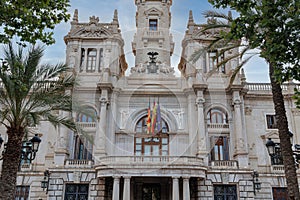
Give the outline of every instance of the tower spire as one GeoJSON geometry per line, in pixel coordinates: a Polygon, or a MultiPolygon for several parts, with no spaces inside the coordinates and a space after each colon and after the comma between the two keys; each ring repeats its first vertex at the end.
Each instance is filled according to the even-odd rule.
{"type": "Polygon", "coordinates": [[[191,11],[190,9],[189,14],[188,26],[193,25],[194,25],[194,19],[192,9],[191,11]]]}
{"type": "Polygon", "coordinates": [[[113,22],[111,23],[115,24],[119,24],[118,17],[118,12],[116,8],[114,11],[113,22]]]}
{"type": "Polygon", "coordinates": [[[79,23],[78,22],[78,9],[75,9],[73,17],[73,22],[79,23]]]}

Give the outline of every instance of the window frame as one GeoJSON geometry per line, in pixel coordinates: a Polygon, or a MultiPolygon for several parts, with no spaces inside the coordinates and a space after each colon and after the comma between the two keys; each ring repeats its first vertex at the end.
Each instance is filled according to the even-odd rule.
{"type": "Polygon", "coordinates": [[[222,197],[222,199],[228,199],[225,197],[235,197],[236,200],[238,199],[238,189],[237,185],[225,184],[214,184],[213,187],[213,198],[215,199],[219,199],[219,197],[222,197]],[[218,187],[223,187],[223,191],[224,190],[223,194],[217,194],[216,192],[216,188],[218,187]],[[228,188],[234,188],[235,194],[230,194],[227,192],[228,188]]]}
{"type": "Polygon", "coordinates": [[[149,22],[149,31],[158,31],[158,19],[152,18],[150,18],[148,24],[149,22]]]}
{"type": "Polygon", "coordinates": [[[271,114],[267,113],[266,115],[265,113],[266,128],[267,129],[279,129],[277,128],[277,124],[276,115],[275,114],[271,114]]]}
{"type": "Polygon", "coordinates": [[[75,200],[79,200],[78,195],[86,195],[86,200],[88,200],[89,196],[89,192],[90,188],[88,183],[78,183],[80,184],[72,183],[66,183],[65,186],[64,199],[67,200],[67,198],[68,196],[66,195],[71,195],[75,193],[66,193],[68,192],[68,188],[66,187],[71,186],[72,186],[72,185],[76,187],[75,198],[75,200]],[[82,193],[78,192],[79,188],[79,186],[87,186],[87,193],[82,193]]]}
{"type": "Polygon", "coordinates": [[[207,123],[210,124],[228,124],[228,115],[226,111],[225,113],[222,109],[218,108],[211,108],[207,113],[207,123]],[[221,117],[221,121],[218,120],[218,117],[221,117]],[[216,120],[215,121],[217,122],[213,122],[214,117],[216,120]],[[215,118],[216,115],[217,118],[215,118]]]}
{"type": "MultiPolygon", "coordinates": [[[[213,51],[208,51],[207,54],[207,66],[208,64],[207,70],[204,71],[210,71],[214,69],[215,69],[216,66],[223,61],[224,61],[225,57],[225,53],[221,53],[221,55],[218,50],[211,50],[213,51]]],[[[218,68],[218,71],[224,74],[226,73],[226,66],[227,65],[223,64],[218,68]]]]}
{"type": "Polygon", "coordinates": [[[97,54],[98,52],[96,48],[89,48],[87,54],[87,61],[86,72],[95,72],[96,70],[97,54]],[[94,53],[96,54],[91,54],[94,53]]]}
{"type": "Polygon", "coordinates": [[[210,136],[211,145],[210,160],[213,161],[226,161],[230,160],[230,138],[228,135],[224,135],[222,136],[210,136]],[[222,144],[224,145],[220,145],[220,138],[222,138],[222,144]],[[216,157],[217,155],[217,159],[216,157]]]}
{"type": "Polygon", "coordinates": [[[15,195],[15,200],[27,200],[29,199],[30,187],[29,185],[18,185],[16,186],[15,195]],[[21,191],[19,193],[18,189],[20,188],[21,191]],[[23,190],[24,189],[26,190],[23,190]],[[21,195],[20,193],[21,192],[21,195]]]}

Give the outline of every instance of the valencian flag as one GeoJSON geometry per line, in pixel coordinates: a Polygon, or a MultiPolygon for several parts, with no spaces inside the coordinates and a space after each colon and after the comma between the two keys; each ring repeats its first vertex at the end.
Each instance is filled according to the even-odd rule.
{"type": "Polygon", "coordinates": [[[157,132],[160,132],[162,128],[161,111],[160,113],[160,111],[159,98],[158,100],[156,114],[157,112],[157,132]]]}
{"type": "Polygon", "coordinates": [[[148,114],[147,119],[147,123],[146,121],[147,125],[147,133],[148,135],[151,131],[151,116],[150,101],[150,97],[149,99],[148,114]]]}
{"type": "Polygon", "coordinates": [[[156,101],[154,101],[152,113],[152,118],[151,129],[152,135],[154,135],[156,124],[156,120],[157,114],[156,110],[157,112],[157,108],[155,102],[156,101]]]}

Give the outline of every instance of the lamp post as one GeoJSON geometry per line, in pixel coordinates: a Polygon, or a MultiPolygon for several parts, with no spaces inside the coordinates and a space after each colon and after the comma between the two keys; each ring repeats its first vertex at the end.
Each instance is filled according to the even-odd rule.
{"type": "MultiPolygon", "coordinates": [[[[280,147],[280,143],[274,143],[271,138],[268,138],[268,140],[265,145],[271,158],[271,161],[272,165],[276,165],[283,164],[282,161],[282,159],[280,147]]],[[[300,146],[299,144],[295,144],[292,148],[295,161],[296,166],[298,167],[300,159],[300,146]]],[[[291,144],[293,144],[292,141],[293,137],[293,133],[289,131],[289,136],[291,140],[291,144]]]]}
{"type": "Polygon", "coordinates": [[[48,193],[49,185],[50,178],[50,174],[49,170],[46,170],[44,173],[44,178],[42,182],[41,180],[41,188],[43,188],[43,192],[46,188],[46,195],[48,193]]]}
{"type": "Polygon", "coordinates": [[[258,182],[258,179],[259,175],[257,171],[253,171],[252,175],[253,189],[254,195],[256,195],[256,191],[259,191],[261,188],[261,184],[262,183],[258,182]]]}
{"type": "MultiPolygon", "coordinates": [[[[34,134],[36,135],[28,141],[23,141],[22,147],[21,153],[22,151],[21,158],[23,160],[27,160],[30,162],[35,159],[37,151],[38,151],[41,140],[38,136],[38,134],[34,134]]],[[[0,159],[1,161],[3,158],[3,156],[6,150],[6,143],[4,143],[4,150],[2,151],[2,155],[0,159]]],[[[0,149],[4,141],[0,134],[0,149]]]]}

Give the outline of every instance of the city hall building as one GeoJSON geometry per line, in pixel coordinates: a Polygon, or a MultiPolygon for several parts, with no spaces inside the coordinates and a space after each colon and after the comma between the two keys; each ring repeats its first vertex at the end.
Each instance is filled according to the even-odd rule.
{"type": "MultiPolygon", "coordinates": [[[[117,10],[113,14],[112,22],[100,23],[98,17],[91,16],[88,22],[79,21],[79,11],[75,10],[71,23],[71,29],[64,38],[66,46],[66,64],[72,68],[80,83],[72,92],[75,100],[83,102],[96,117],[73,113],[79,129],[85,132],[73,132],[63,127],[56,129],[46,122],[37,127],[31,127],[32,134],[37,133],[42,140],[36,159],[31,162],[21,162],[17,180],[17,199],[44,200],[194,200],[232,199],[240,200],[259,199],[287,199],[286,180],[280,152],[280,146],[270,83],[248,83],[242,70],[230,85],[230,76],[239,64],[239,59],[232,60],[216,70],[217,63],[234,54],[236,50],[219,55],[217,51],[204,52],[195,63],[190,61],[191,55],[200,48],[208,46],[218,31],[202,31],[203,25],[194,21],[192,12],[187,13],[188,20],[185,34],[181,44],[182,50],[180,62],[173,68],[170,61],[175,45],[170,29],[172,0],[135,0],[136,10],[136,32],[132,41],[124,41],[119,25],[117,10]],[[134,66],[128,66],[124,54],[124,42],[131,42],[135,62],[134,66]],[[269,138],[276,143],[275,156],[270,157],[265,145],[269,138]],[[180,72],[180,76],[175,76],[175,70],[180,72]],[[44,183],[43,189],[40,182],[44,183]]],[[[290,82],[282,86],[290,130],[293,134],[292,139],[294,144],[300,143],[300,110],[296,108],[292,97],[295,87],[300,88],[297,84],[290,82]]],[[[2,137],[6,139],[4,126],[0,126],[2,137]]]]}

